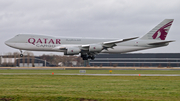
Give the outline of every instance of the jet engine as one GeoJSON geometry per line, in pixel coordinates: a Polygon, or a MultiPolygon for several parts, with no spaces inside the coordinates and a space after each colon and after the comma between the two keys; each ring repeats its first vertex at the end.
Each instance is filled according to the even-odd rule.
{"type": "Polygon", "coordinates": [[[67,48],[65,52],[64,51],[64,55],[78,55],[80,51],[81,50],[77,47],[72,47],[74,48],[67,48]]]}
{"type": "Polygon", "coordinates": [[[90,45],[89,48],[89,52],[101,52],[103,48],[102,45],[90,45]]]}

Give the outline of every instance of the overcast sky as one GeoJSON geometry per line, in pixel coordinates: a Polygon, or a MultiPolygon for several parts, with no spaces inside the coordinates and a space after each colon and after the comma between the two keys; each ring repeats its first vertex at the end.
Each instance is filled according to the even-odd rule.
{"type": "MultiPolygon", "coordinates": [[[[169,44],[171,45],[164,47],[155,49],[151,49],[142,51],[137,51],[137,53],[179,53],[180,51],[180,0],[0,0],[0,54],[4,54],[8,52],[19,52],[19,50],[11,48],[5,45],[4,42],[9,39],[20,33],[29,33],[50,35],[59,36],[91,37],[108,38],[119,38],[119,39],[132,37],[141,36],[145,34],[158,24],[165,19],[174,19],[173,25],[172,25],[166,40],[175,40],[177,41],[169,44]]],[[[32,52],[38,55],[45,52],[32,52]]],[[[59,54],[58,52],[53,54],[59,54]]],[[[44,54],[50,54],[49,53],[44,54]]]]}

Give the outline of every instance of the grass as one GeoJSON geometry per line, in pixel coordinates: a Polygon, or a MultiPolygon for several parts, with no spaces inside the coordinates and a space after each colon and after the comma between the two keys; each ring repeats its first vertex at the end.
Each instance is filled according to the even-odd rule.
{"type": "MultiPolygon", "coordinates": [[[[134,101],[145,100],[156,100],[179,101],[180,97],[180,77],[176,76],[172,77],[165,77],[157,76],[159,77],[133,76],[74,76],[52,75],[0,75],[0,101],[114,101],[129,101],[136,100],[134,101]]],[[[43,73],[55,72],[55,73],[80,72],[77,70],[64,70],[66,71],[60,70],[0,70],[1,73],[31,73],[36,73],[37,71],[43,73]]],[[[125,70],[121,71],[115,71],[118,73],[135,73],[138,71],[133,71],[129,70],[129,72],[125,70]]],[[[154,71],[145,70],[146,73],[152,74],[154,71]]],[[[87,72],[96,73],[95,71],[91,70],[87,70],[87,72]]],[[[106,70],[107,71],[98,71],[98,73],[110,72],[106,70]]],[[[172,73],[180,73],[177,71],[170,71],[172,73]]],[[[163,73],[168,71],[157,71],[163,73]]],[[[139,71],[142,72],[144,71],[139,71]]]]}

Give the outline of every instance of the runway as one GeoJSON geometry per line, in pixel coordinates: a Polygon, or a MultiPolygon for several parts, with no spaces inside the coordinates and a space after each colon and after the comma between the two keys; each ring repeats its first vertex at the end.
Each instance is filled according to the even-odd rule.
{"type": "Polygon", "coordinates": [[[65,75],[69,76],[67,75],[72,76],[70,75],[79,76],[180,76],[180,74],[89,74],[81,73],[83,74],[77,73],[78,74],[72,73],[55,73],[52,75],[53,74],[51,73],[0,73],[0,75],[51,75],[53,76],[54,75],[65,75]]]}
{"type": "Polygon", "coordinates": [[[139,70],[180,70],[180,67],[176,68],[163,68],[149,67],[150,68],[142,67],[1,67],[0,70],[136,70],[134,69],[139,70]]]}

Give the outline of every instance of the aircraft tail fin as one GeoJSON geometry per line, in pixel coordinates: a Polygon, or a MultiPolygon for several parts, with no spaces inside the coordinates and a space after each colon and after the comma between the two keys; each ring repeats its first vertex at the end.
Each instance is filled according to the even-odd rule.
{"type": "Polygon", "coordinates": [[[165,40],[165,39],[172,24],[174,19],[166,19],[164,20],[150,31],[145,35],[140,39],[147,40],[165,40]]]}

